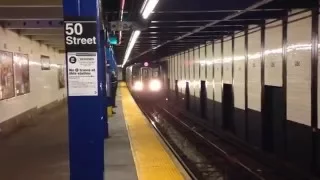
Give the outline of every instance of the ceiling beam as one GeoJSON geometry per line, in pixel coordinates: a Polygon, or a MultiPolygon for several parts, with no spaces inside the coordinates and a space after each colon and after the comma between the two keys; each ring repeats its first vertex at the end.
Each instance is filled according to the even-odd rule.
{"type": "Polygon", "coordinates": [[[54,20],[54,21],[43,20],[37,21],[32,20],[22,21],[18,20],[16,21],[12,21],[3,23],[4,27],[8,29],[50,29],[63,28],[63,21],[54,20]]]}
{"type": "Polygon", "coordinates": [[[234,12],[234,13],[225,17],[220,20],[216,21],[213,21],[201,27],[197,28],[194,29],[187,33],[183,34],[183,35],[171,40],[166,41],[155,47],[145,51],[138,55],[130,59],[130,61],[134,60],[144,55],[161,47],[170,43],[181,40],[182,39],[189,36],[213,26],[217,25],[219,23],[224,21],[225,20],[229,20],[240,16],[247,12],[249,12],[262,6],[268,3],[270,3],[274,1],[275,0],[262,0],[242,10],[234,12]]]}
{"type": "Polygon", "coordinates": [[[31,39],[36,40],[49,40],[60,39],[64,40],[64,36],[62,35],[48,36],[38,35],[40,36],[31,36],[31,39]]]}
{"type": "Polygon", "coordinates": [[[21,30],[18,32],[22,35],[31,36],[39,35],[46,36],[59,36],[64,35],[64,31],[61,27],[60,29],[29,29],[21,30]]]}
{"type": "Polygon", "coordinates": [[[55,9],[49,8],[26,8],[20,9],[22,8],[17,8],[17,10],[13,10],[10,8],[2,8],[4,9],[0,9],[0,21],[4,21],[23,20],[61,20],[63,17],[63,12],[62,8],[53,8],[55,9]]]}

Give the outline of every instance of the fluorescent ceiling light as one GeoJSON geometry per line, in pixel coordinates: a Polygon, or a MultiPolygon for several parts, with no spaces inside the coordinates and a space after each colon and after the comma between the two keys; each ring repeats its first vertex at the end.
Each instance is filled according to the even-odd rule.
{"type": "Polygon", "coordinates": [[[133,46],[134,48],[135,43],[139,36],[141,32],[142,31],[137,30],[133,32],[131,36],[126,50],[125,55],[122,66],[124,66],[128,60],[131,53],[133,46]]]}
{"type": "Polygon", "coordinates": [[[140,13],[142,13],[142,17],[145,19],[147,19],[156,6],[158,4],[159,0],[145,0],[141,10],[140,13]]]}

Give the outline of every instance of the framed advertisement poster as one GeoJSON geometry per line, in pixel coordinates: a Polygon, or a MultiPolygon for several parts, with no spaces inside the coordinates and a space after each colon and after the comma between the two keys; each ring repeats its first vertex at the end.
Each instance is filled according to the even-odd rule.
{"type": "Polygon", "coordinates": [[[50,70],[50,57],[49,56],[41,55],[40,59],[41,61],[41,69],[44,70],[50,70]]]}
{"type": "Polygon", "coordinates": [[[25,94],[30,92],[30,88],[29,69],[29,62],[28,55],[26,54],[18,53],[14,53],[14,58],[13,56],[14,62],[14,66],[15,84],[15,92],[17,96],[25,94]]]}
{"type": "Polygon", "coordinates": [[[58,69],[58,85],[59,89],[65,88],[65,69],[63,65],[57,65],[59,66],[58,69]]]}
{"type": "Polygon", "coordinates": [[[0,100],[11,98],[15,96],[14,83],[14,76],[13,57],[13,53],[4,51],[0,51],[0,100]]]}

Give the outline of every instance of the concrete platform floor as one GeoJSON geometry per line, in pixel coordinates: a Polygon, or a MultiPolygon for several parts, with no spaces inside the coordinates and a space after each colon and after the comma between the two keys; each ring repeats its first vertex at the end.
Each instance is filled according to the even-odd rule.
{"type": "MultiPolygon", "coordinates": [[[[24,128],[5,138],[0,139],[0,180],[69,180],[69,170],[68,139],[67,106],[64,104],[38,116],[40,123],[34,126],[24,128]]],[[[114,117],[110,118],[109,124],[111,137],[105,141],[105,179],[120,180],[135,180],[137,177],[133,158],[131,152],[130,145],[123,116],[121,103],[119,95],[117,103],[118,103],[117,113],[114,117]]]]}
{"type": "Polygon", "coordinates": [[[66,105],[62,105],[38,116],[40,122],[34,126],[24,128],[7,137],[0,140],[0,180],[69,180],[68,142],[67,133],[67,110],[66,105]]]}
{"type": "Polygon", "coordinates": [[[105,179],[116,180],[138,180],[134,162],[127,130],[124,118],[121,99],[120,90],[119,90],[116,103],[118,107],[116,109],[116,114],[109,119],[109,126],[110,138],[106,140],[105,147],[105,179]]]}

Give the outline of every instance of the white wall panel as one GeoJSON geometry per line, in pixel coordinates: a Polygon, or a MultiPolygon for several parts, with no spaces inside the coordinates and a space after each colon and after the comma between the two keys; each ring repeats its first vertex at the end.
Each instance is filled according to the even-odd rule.
{"type": "Polygon", "coordinates": [[[189,83],[190,82],[189,86],[190,90],[190,95],[192,95],[193,97],[194,93],[195,81],[194,74],[195,70],[194,66],[195,68],[194,53],[194,49],[190,49],[189,53],[190,67],[190,79],[189,83]]]}
{"type": "Polygon", "coordinates": [[[234,62],[234,106],[237,108],[245,110],[245,40],[244,33],[241,33],[240,37],[236,37],[235,39],[234,62]]]}
{"type": "Polygon", "coordinates": [[[175,73],[174,80],[178,80],[178,61],[177,54],[175,54],[174,57],[174,73],[175,71],[174,75],[175,73]]]}
{"type": "Polygon", "coordinates": [[[190,64],[189,51],[186,51],[185,54],[185,68],[186,66],[185,70],[186,76],[186,81],[189,81],[190,79],[190,67],[191,69],[190,64]]]}
{"type": "MultiPolygon", "coordinates": [[[[180,68],[179,67],[179,56],[180,55],[176,54],[175,55],[176,67],[175,65],[176,76],[175,80],[178,80],[179,83],[179,76],[180,78],[179,72],[180,68]]],[[[179,89],[178,91],[180,92],[179,89]]]]}
{"type": "Polygon", "coordinates": [[[298,15],[289,19],[288,30],[288,37],[287,60],[287,119],[294,121],[298,123],[307,125],[311,126],[311,18],[304,19],[293,22],[290,22],[293,20],[309,14],[304,13],[303,15],[298,15]]]}
{"type": "Polygon", "coordinates": [[[21,36],[9,30],[0,27],[0,50],[19,53],[28,54],[29,62],[30,93],[18,96],[8,99],[0,101],[0,123],[11,118],[29,110],[37,107],[41,107],[50,103],[54,101],[62,99],[66,96],[66,92],[65,88],[59,90],[58,81],[58,64],[64,65],[65,56],[64,54],[60,54],[47,46],[31,40],[27,38],[21,36]],[[40,56],[45,55],[50,57],[51,65],[51,69],[45,71],[41,70],[41,65],[40,56]],[[4,50],[4,44],[8,47],[4,50]]]}
{"type": "Polygon", "coordinates": [[[168,61],[169,67],[169,71],[168,69],[169,73],[168,71],[169,79],[170,79],[169,86],[171,90],[173,89],[172,86],[172,63],[171,56],[169,56],[168,61]]]}
{"type": "Polygon", "coordinates": [[[230,84],[232,84],[232,42],[229,37],[224,39],[223,48],[223,83],[230,84]]]}
{"type": "Polygon", "coordinates": [[[221,90],[222,83],[222,79],[221,75],[222,69],[222,64],[221,47],[221,43],[216,42],[214,45],[214,83],[215,101],[220,102],[222,102],[222,88],[221,90]]]}
{"type": "Polygon", "coordinates": [[[185,55],[183,51],[181,54],[181,63],[182,71],[182,75],[181,79],[184,80],[185,80],[185,55]]]}
{"type": "Polygon", "coordinates": [[[200,61],[199,59],[200,63],[200,80],[206,80],[205,74],[206,68],[206,58],[205,56],[206,46],[201,46],[200,51],[200,61]]]}
{"type": "Polygon", "coordinates": [[[181,64],[180,68],[181,66],[181,76],[180,83],[182,94],[185,94],[185,60],[184,53],[183,51],[180,55],[180,60],[181,64]]]}
{"type": "Polygon", "coordinates": [[[170,58],[171,64],[171,83],[172,89],[173,91],[175,87],[174,87],[175,73],[175,68],[174,70],[175,66],[174,56],[171,56],[171,60],[170,58]]]}
{"type": "Polygon", "coordinates": [[[258,111],[261,111],[261,32],[259,29],[259,31],[252,33],[251,32],[248,36],[248,108],[258,111]]]}
{"type": "Polygon", "coordinates": [[[179,82],[181,81],[181,70],[182,70],[181,66],[181,62],[180,53],[178,53],[176,59],[177,57],[177,74],[178,86],[178,90],[181,94],[181,87],[179,82]]]}
{"type": "Polygon", "coordinates": [[[195,97],[200,97],[200,65],[199,61],[200,63],[200,59],[199,52],[200,54],[200,49],[197,47],[194,52],[195,52],[195,97]]]}
{"type": "Polygon", "coordinates": [[[266,26],[265,37],[265,52],[264,50],[265,62],[264,66],[265,68],[265,85],[276,86],[281,88],[283,84],[282,79],[282,21],[278,21],[273,23],[266,26]]]}
{"type": "Polygon", "coordinates": [[[206,56],[207,72],[207,77],[206,81],[207,87],[207,95],[208,99],[214,100],[213,99],[213,50],[213,45],[211,44],[206,46],[206,52],[207,52],[206,56]]]}

